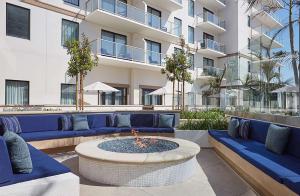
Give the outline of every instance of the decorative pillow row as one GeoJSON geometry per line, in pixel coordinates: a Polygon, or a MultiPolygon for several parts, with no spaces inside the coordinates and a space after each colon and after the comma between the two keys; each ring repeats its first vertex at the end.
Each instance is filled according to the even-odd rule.
{"type": "Polygon", "coordinates": [[[86,130],[90,129],[89,126],[88,122],[87,115],[62,115],[61,120],[61,122],[62,130],[66,131],[71,130],[77,131],[78,130],[86,130]]]}
{"type": "Polygon", "coordinates": [[[238,119],[234,118],[232,118],[229,123],[228,129],[228,133],[231,137],[236,138],[241,137],[243,139],[249,139],[250,127],[250,120],[241,119],[240,122],[238,119]]]}

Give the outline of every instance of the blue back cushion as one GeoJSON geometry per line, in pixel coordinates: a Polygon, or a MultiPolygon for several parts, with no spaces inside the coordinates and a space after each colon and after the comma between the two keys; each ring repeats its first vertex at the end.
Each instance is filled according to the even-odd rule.
{"type": "Polygon", "coordinates": [[[14,116],[3,116],[2,118],[1,116],[2,127],[4,131],[11,131],[15,133],[19,134],[23,131],[22,130],[19,123],[18,119],[14,116]]]}
{"type": "Polygon", "coordinates": [[[250,139],[252,139],[262,143],[265,143],[268,130],[270,124],[271,123],[257,120],[250,120],[250,139]]]}
{"type": "Polygon", "coordinates": [[[11,181],[13,177],[13,173],[11,164],[10,159],[8,152],[7,145],[6,147],[6,142],[5,142],[3,137],[0,136],[0,184],[2,184],[11,181]]]}
{"type": "Polygon", "coordinates": [[[299,148],[300,142],[300,128],[296,128],[292,127],[290,129],[290,135],[288,144],[287,149],[287,153],[293,156],[297,156],[296,157],[300,158],[300,146],[299,148]]]}
{"type": "Polygon", "coordinates": [[[44,115],[23,115],[17,116],[18,119],[22,129],[22,132],[31,132],[46,131],[50,131],[59,130],[59,126],[60,116],[62,115],[42,114],[44,115]]]}
{"type": "Polygon", "coordinates": [[[134,127],[153,127],[154,125],[154,115],[152,114],[132,114],[131,117],[131,125],[134,127]]]}
{"type": "Polygon", "coordinates": [[[96,128],[107,127],[108,114],[89,114],[91,115],[87,115],[89,127],[92,129],[92,128],[96,128]]]}

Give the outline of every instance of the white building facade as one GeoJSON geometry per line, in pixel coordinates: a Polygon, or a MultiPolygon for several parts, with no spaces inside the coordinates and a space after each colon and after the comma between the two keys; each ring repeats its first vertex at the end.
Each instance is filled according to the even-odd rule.
{"type": "MultiPolygon", "coordinates": [[[[246,1],[226,0],[154,0],[20,0],[5,0],[0,2],[0,60],[0,105],[4,106],[19,105],[73,105],[75,101],[75,81],[66,74],[69,58],[65,45],[66,40],[79,39],[83,32],[91,42],[93,53],[99,57],[99,65],[89,72],[84,81],[84,86],[100,81],[118,89],[119,93],[102,93],[99,101],[96,92],[85,92],[85,101],[87,105],[161,105],[171,106],[172,101],[171,97],[172,85],[161,72],[164,65],[164,56],[171,55],[178,48],[179,36],[183,35],[191,48],[190,59],[193,65],[190,70],[194,83],[187,86],[185,98],[187,106],[192,107],[202,106],[205,102],[202,95],[210,77],[213,77],[224,69],[230,58],[240,53],[246,47],[248,38],[253,39],[253,26],[248,26],[248,14],[243,6],[246,1]],[[165,86],[171,91],[164,96],[148,96],[150,92],[165,86]]],[[[249,67],[239,67],[237,74],[242,74],[243,70],[249,67]]],[[[255,21],[260,24],[267,20],[263,19],[255,21]]]]}

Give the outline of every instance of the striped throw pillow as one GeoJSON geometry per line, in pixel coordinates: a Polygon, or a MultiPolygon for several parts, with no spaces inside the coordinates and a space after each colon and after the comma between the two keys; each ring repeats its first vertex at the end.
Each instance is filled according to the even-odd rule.
{"type": "Polygon", "coordinates": [[[72,130],[73,129],[71,115],[62,115],[61,118],[61,129],[64,131],[72,130]]]}
{"type": "Polygon", "coordinates": [[[239,136],[243,139],[247,139],[245,140],[249,139],[250,127],[250,120],[241,119],[240,121],[239,132],[239,136]]]}
{"type": "Polygon", "coordinates": [[[20,134],[22,131],[20,124],[16,116],[6,116],[8,117],[3,117],[1,118],[2,126],[4,131],[11,131],[15,133],[20,134]]]}

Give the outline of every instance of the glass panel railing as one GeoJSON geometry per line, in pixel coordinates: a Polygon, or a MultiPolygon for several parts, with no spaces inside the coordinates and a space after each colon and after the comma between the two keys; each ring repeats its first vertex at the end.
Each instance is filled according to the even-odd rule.
{"type": "MultiPolygon", "coordinates": [[[[221,27],[225,29],[225,21],[221,19],[217,16],[209,12],[205,12],[202,14],[203,20],[203,22],[210,22],[217,25],[217,26],[221,27]]],[[[201,18],[201,15],[200,16],[201,18]]]]}
{"type": "Polygon", "coordinates": [[[213,40],[207,39],[206,39],[202,41],[201,44],[201,48],[204,49],[210,49],[220,52],[225,53],[225,45],[219,43],[213,40]]]}
{"type": "Polygon", "coordinates": [[[278,29],[273,29],[271,30],[267,28],[263,27],[256,27],[258,28],[253,29],[257,32],[262,35],[263,35],[263,34],[267,36],[271,39],[275,38],[274,39],[274,40],[282,44],[283,40],[282,42],[283,37],[282,39],[282,33],[279,33],[277,36],[276,33],[277,35],[278,31],[278,29]],[[276,35],[276,37],[274,37],[275,35],[276,35]]]}
{"type": "Polygon", "coordinates": [[[216,77],[217,76],[221,76],[223,73],[224,69],[214,67],[205,65],[203,67],[203,74],[207,76],[212,76],[216,77]]]}
{"type": "Polygon", "coordinates": [[[180,4],[182,4],[182,0],[172,0],[170,1],[174,1],[180,4]]]}
{"type": "Polygon", "coordinates": [[[164,57],[161,53],[158,53],[151,51],[146,50],[132,46],[106,40],[102,39],[100,41],[96,40],[91,43],[91,47],[93,52],[96,50],[98,54],[109,57],[121,59],[131,61],[150,64],[159,65],[163,65],[163,61],[164,57]],[[97,48],[97,44],[99,45],[98,49],[95,48],[97,48]]]}
{"type": "Polygon", "coordinates": [[[143,10],[128,4],[122,2],[117,0],[88,0],[86,3],[86,14],[88,14],[96,10],[101,10],[120,16],[134,21],[154,28],[171,34],[175,34],[176,27],[173,23],[168,21],[164,23],[163,21],[162,23],[161,17],[159,17],[150,13],[148,13],[143,10]]]}

